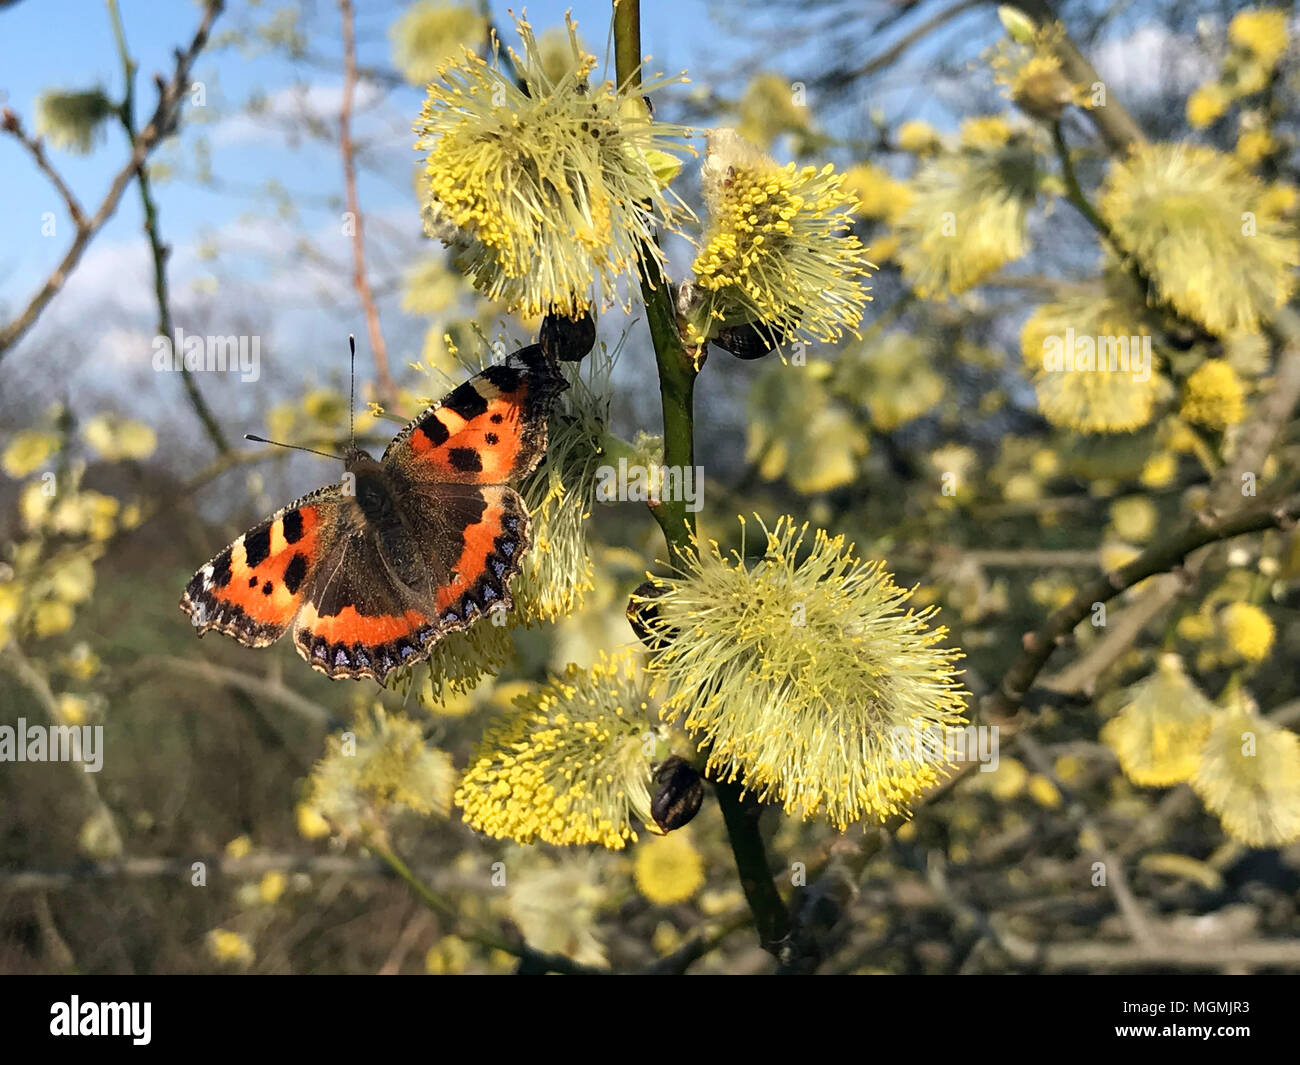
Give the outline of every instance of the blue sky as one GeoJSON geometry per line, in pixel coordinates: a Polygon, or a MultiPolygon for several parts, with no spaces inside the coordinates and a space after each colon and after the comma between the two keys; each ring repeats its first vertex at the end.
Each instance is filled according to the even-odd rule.
{"type": "MultiPolygon", "coordinates": [[[[0,99],[23,117],[30,133],[35,127],[35,100],[45,88],[102,86],[116,99],[123,84],[106,9],[100,0],[25,0],[0,12],[0,99]]],[[[10,308],[59,260],[68,239],[60,202],[46,181],[13,144],[5,144],[0,176],[5,238],[0,248],[0,297],[10,308]],[[41,219],[47,209],[58,214],[58,229],[52,238],[41,236],[41,219]]],[[[336,152],[303,152],[286,149],[271,136],[235,139],[218,134],[213,144],[213,169],[222,176],[245,175],[250,182],[276,178],[292,190],[322,195],[341,195],[341,172],[336,152]]],[[[139,63],[137,113],[147,116],[154,98],[151,76],[154,71],[171,72],[171,49],[190,38],[198,19],[198,6],[177,0],[122,0],[121,9],[131,49],[139,63]]],[[[294,65],[278,54],[248,58],[230,49],[201,57],[195,75],[209,85],[211,103],[234,112],[253,92],[275,93],[305,76],[322,86],[337,87],[341,78],[332,71],[294,65]]],[[[246,205],[230,195],[212,193],[188,181],[161,185],[158,194],[167,238],[179,243],[236,218],[246,205]]],[[[702,38],[682,33],[681,17],[704,18],[703,4],[688,2],[646,5],[643,33],[647,52],[672,55],[678,66],[689,65],[702,38]]],[[[54,151],[51,156],[87,208],[98,203],[123,156],[121,132],[112,127],[98,151],[86,157],[54,151]]],[[[608,10],[604,3],[568,3],[551,0],[527,4],[529,18],[539,29],[560,24],[566,9],[572,8],[590,46],[601,54],[608,10]]],[[[386,29],[401,5],[362,2],[357,20],[360,63],[390,66],[386,29]]],[[[139,231],[141,213],[133,190],[96,240],[105,244],[132,237],[139,231]]],[[[398,201],[394,188],[362,178],[362,208],[379,209],[398,201]]],[[[319,40],[320,50],[338,50],[334,3],[321,4],[318,26],[336,32],[319,40]]],[[[218,30],[247,22],[250,12],[245,3],[232,2],[217,23],[218,30]]],[[[413,117],[423,94],[412,88],[395,92],[391,99],[413,117]]],[[[191,122],[183,139],[214,132],[191,122]]],[[[394,152],[409,152],[409,137],[393,144],[394,152]]]]}
{"type": "MultiPolygon", "coordinates": [[[[154,161],[190,165],[197,141],[209,143],[213,173],[241,188],[221,192],[186,179],[161,182],[156,189],[165,237],[175,248],[169,265],[175,317],[190,333],[261,334],[269,388],[239,389],[212,384],[215,405],[253,423],[266,404],[344,366],[343,337],[365,329],[350,281],[349,247],[338,226],[343,178],[336,143],[286,144],[284,134],[241,113],[251,94],[264,93],[276,108],[292,111],[299,104],[294,85],[331,121],[336,117],[339,86],[337,5],[319,0],[306,30],[326,65],[292,62],[279,52],[248,56],[236,48],[204,53],[193,74],[207,86],[208,108],[189,108],[180,144],[161,149],[154,161]],[[300,215],[292,224],[277,219],[270,204],[247,194],[272,179],[288,189],[300,215]],[[291,266],[293,245],[304,232],[314,237],[329,263],[291,266]]],[[[177,383],[149,372],[147,360],[154,319],[151,268],[137,192],[132,186],[64,289],[0,370],[7,397],[26,388],[43,397],[51,374],[68,388],[111,393],[127,406],[176,408],[177,383]]],[[[44,88],[102,86],[115,97],[123,85],[103,0],[22,0],[0,11],[0,92],[32,131],[37,97],[44,88]]],[[[411,125],[423,94],[406,87],[378,99],[361,92],[355,130],[370,144],[381,173],[361,172],[360,195],[368,226],[371,274],[377,286],[392,282],[411,259],[432,248],[420,232],[411,183],[411,125]]],[[[7,319],[24,303],[65,251],[72,232],[57,196],[12,139],[0,138],[0,317],[7,319]],[[42,217],[49,210],[58,218],[55,236],[42,236],[42,217]]],[[[711,16],[704,0],[644,3],[643,46],[661,70],[691,69],[697,86],[708,73],[727,72],[780,18],[751,14],[735,1],[722,5],[732,18],[740,11],[755,40],[736,42],[711,16]]],[[[139,64],[138,109],[143,117],[153,107],[152,73],[171,70],[171,49],[188,41],[199,18],[198,6],[181,0],[121,0],[128,41],[139,64]]],[[[51,150],[51,156],[87,209],[94,210],[125,155],[121,131],[110,127],[101,148],[87,158],[51,150]]],[[[528,2],[528,18],[539,31],[560,24],[571,7],[589,48],[603,55],[610,16],[605,2],[528,2]]],[[[955,22],[911,56],[914,74],[936,50],[976,51],[1001,33],[990,9],[980,9],[955,22]]],[[[362,65],[390,66],[387,29],[404,4],[366,0],[358,4],[358,46],[362,65]]],[[[869,102],[889,113],[938,119],[939,86],[920,78],[902,76],[869,102]]],[[[422,324],[399,312],[392,288],[381,300],[385,331],[396,367],[418,355],[422,324]]],[[[231,0],[216,29],[246,28],[275,7],[231,0]]],[[[1113,53],[1114,79],[1143,74],[1142,49],[1113,53]]],[[[891,33],[904,34],[927,15],[923,12],[897,22],[891,33]]],[[[785,58],[798,65],[819,63],[818,54],[785,58]]],[[[499,24],[508,24],[504,3],[492,5],[499,24]]],[[[188,412],[177,409],[176,426],[187,424],[188,412]]]]}
{"type": "MultiPolygon", "coordinates": [[[[202,138],[210,147],[212,172],[241,189],[221,191],[182,178],[156,184],[164,237],[174,248],[169,267],[177,322],[194,332],[265,333],[262,343],[300,365],[320,343],[340,346],[347,331],[364,332],[350,280],[349,248],[338,227],[343,185],[337,143],[286,144],[283,133],[242,113],[249,96],[263,94],[277,109],[294,110],[301,98],[331,121],[336,119],[340,84],[337,6],[323,1],[306,27],[310,40],[329,65],[293,62],[279,51],[250,56],[234,47],[204,53],[193,73],[206,86],[208,108],[188,107],[182,137],[154,154],[154,162],[192,164],[194,144],[202,138]],[[325,253],[348,269],[307,271],[299,277],[283,268],[284,255],[303,231],[319,240],[325,253]],[[286,187],[300,212],[294,223],[278,222],[270,204],[243,193],[270,180],[286,187]],[[202,330],[185,311],[196,301],[203,304],[202,330]],[[219,249],[216,259],[204,255],[209,245],[219,249]]],[[[172,400],[167,383],[124,373],[153,331],[151,270],[137,190],[132,185],[64,288],[1,369],[9,379],[40,363],[106,391],[132,380],[126,391],[141,404],[172,400]]],[[[0,13],[0,100],[18,112],[30,133],[36,128],[36,98],[47,88],[103,87],[115,99],[123,84],[106,7],[100,0],[24,0],[0,13]]],[[[403,261],[382,254],[392,246],[413,255],[430,248],[421,234],[409,174],[416,160],[410,128],[424,94],[414,88],[398,88],[377,106],[363,84],[354,129],[371,144],[384,173],[360,172],[360,198],[370,232],[372,279],[380,285],[396,276],[403,261]]],[[[0,203],[4,204],[0,246],[0,318],[14,315],[63,255],[73,232],[58,196],[16,143],[0,137],[0,203]],[[56,216],[53,236],[41,232],[48,211],[56,216]]],[[[138,61],[137,108],[141,123],[154,106],[153,72],[170,73],[173,48],[189,40],[199,19],[198,5],[179,1],[121,0],[130,50],[138,61]]],[[[95,209],[125,156],[123,133],[113,124],[95,152],[85,157],[50,148],[50,155],[88,212],[95,209]]],[[[642,37],[646,51],[680,68],[694,62],[705,38],[682,31],[682,15],[705,19],[702,4],[647,4],[642,37]]],[[[607,4],[551,1],[527,4],[528,18],[539,31],[560,24],[571,6],[589,47],[603,55],[608,25],[607,4]]],[[[360,64],[391,67],[387,29],[404,4],[358,3],[357,37],[360,64]]],[[[402,316],[391,297],[382,301],[386,331],[399,359],[419,338],[419,324],[402,316]]],[[[268,9],[233,0],[217,22],[217,33],[267,18],[268,9]]],[[[301,390],[302,374],[285,375],[288,390],[301,390]]],[[[503,7],[497,21],[509,25],[503,7]]]]}

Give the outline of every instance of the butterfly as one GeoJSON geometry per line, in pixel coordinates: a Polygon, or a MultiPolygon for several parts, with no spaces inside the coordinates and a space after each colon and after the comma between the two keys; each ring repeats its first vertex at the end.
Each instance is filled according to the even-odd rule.
{"type": "Polygon", "coordinates": [[[179,602],[200,635],[213,628],[251,647],[268,646],[289,631],[298,653],[316,670],[334,678],[383,680],[397,668],[425,659],[445,633],[463,630],[490,611],[512,607],[510,584],[530,546],[530,520],[523,500],[513,485],[539,465],[546,451],[549,414],[567,383],[542,348],[534,344],[483,370],[418,415],[396,435],[379,461],[353,445],[344,453],[344,480],[301,497],[245,533],[195,573],[179,602]]]}

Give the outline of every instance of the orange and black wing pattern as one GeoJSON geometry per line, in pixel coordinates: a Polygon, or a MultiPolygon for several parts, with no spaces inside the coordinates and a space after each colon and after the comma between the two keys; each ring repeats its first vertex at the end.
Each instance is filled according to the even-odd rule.
{"type": "Polygon", "coordinates": [[[332,677],[384,679],[393,670],[425,659],[446,632],[463,630],[495,609],[509,609],[513,604],[509,586],[529,545],[529,521],[521,496],[507,485],[434,485],[404,503],[410,545],[389,543],[361,528],[349,534],[319,569],[293,626],[294,646],[311,667],[332,677]],[[402,578],[394,570],[393,556],[406,556],[409,548],[418,551],[420,579],[402,578]]]}
{"type": "Polygon", "coordinates": [[[394,670],[426,658],[442,634],[464,629],[489,612],[513,605],[509,586],[530,544],[529,518],[523,500],[510,484],[531,472],[546,453],[548,417],[566,382],[540,348],[532,345],[477,374],[408,424],[389,446],[380,464],[363,455],[348,457],[353,493],[341,485],[324,488],[283,509],[238,539],[197,572],[187,586],[180,604],[201,634],[213,628],[254,647],[269,645],[290,629],[296,650],[313,668],[332,677],[384,679],[394,670]]]}
{"type": "Polygon", "coordinates": [[[273,644],[291,625],[324,557],[330,552],[339,530],[346,501],[337,486],[328,486],[292,503],[234,541],[199,570],[188,583],[179,604],[200,634],[215,629],[253,648],[273,644]]]}
{"type": "Polygon", "coordinates": [[[397,435],[384,453],[383,463],[396,465],[413,484],[425,481],[470,484],[499,484],[515,481],[532,471],[544,455],[547,442],[547,422],[556,397],[568,386],[554,364],[535,344],[488,368],[451,391],[442,401],[426,409],[397,435]]]}

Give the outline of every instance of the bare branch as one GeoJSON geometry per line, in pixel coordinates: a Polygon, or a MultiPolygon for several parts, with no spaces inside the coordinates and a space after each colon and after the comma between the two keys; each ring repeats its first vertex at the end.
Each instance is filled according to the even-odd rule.
{"type": "Polygon", "coordinates": [[[200,23],[187,49],[177,52],[175,69],[171,79],[161,88],[157,105],[149,121],[136,139],[134,148],[127,162],[117,174],[99,207],[90,219],[77,226],[74,238],[60,262],[18,316],[0,329],[0,360],[31,327],[57,293],[61,290],[94,236],[114,213],[127,186],[144,165],[152,151],[176,128],[180,102],[187,88],[192,64],[207,42],[212,24],[224,6],[224,0],[208,0],[200,23]]]}
{"type": "Polygon", "coordinates": [[[355,88],[358,77],[355,42],[353,5],[350,0],[340,0],[344,59],[344,78],[339,129],[339,142],[343,163],[347,207],[352,223],[353,281],[364,311],[371,350],[376,370],[376,382],[380,400],[386,407],[392,403],[396,395],[396,387],[390,373],[385,341],[381,329],[378,310],[366,271],[363,226],[356,181],[355,148],[351,135],[351,120],[355,88]]]}
{"type": "Polygon", "coordinates": [[[4,108],[0,115],[0,129],[14,136],[31,154],[38,168],[44,173],[61,197],[75,226],[79,229],[87,224],[83,208],[62,177],[50,162],[44,151],[44,145],[39,138],[29,137],[23,129],[19,118],[10,108],[4,108]]]}

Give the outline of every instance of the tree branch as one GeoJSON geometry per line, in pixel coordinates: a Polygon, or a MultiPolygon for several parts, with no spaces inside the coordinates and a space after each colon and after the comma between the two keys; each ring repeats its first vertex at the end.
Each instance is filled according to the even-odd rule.
{"type": "MultiPolygon", "coordinates": [[[[147,166],[140,166],[136,171],[135,176],[141,199],[145,230],[150,246],[154,275],[154,291],[158,312],[158,335],[171,339],[173,335],[166,266],[170,250],[161,240],[158,207],[154,198],[147,166]]],[[[133,149],[138,141],[134,119],[134,80],[138,65],[129,53],[117,0],[107,0],[115,39],[124,75],[124,97],[118,112],[119,120],[133,149]]],[[[230,446],[213,412],[200,393],[192,372],[182,359],[180,368],[182,384],[189,403],[209,439],[220,454],[229,453],[230,446]]]]}
{"type": "Polygon", "coordinates": [[[44,147],[40,139],[29,137],[23,129],[19,117],[10,109],[6,107],[0,113],[0,129],[14,136],[27,150],[32,156],[38,168],[44,173],[64,202],[74,226],[79,229],[87,224],[83,208],[62,177],[50,162],[44,151],[44,147]]]}
{"type": "Polygon", "coordinates": [[[358,77],[356,57],[353,6],[351,0],[340,0],[344,64],[344,77],[339,125],[339,142],[343,163],[346,200],[352,224],[351,241],[353,264],[353,283],[363,308],[371,350],[376,372],[376,384],[381,404],[389,407],[395,400],[397,390],[390,373],[386,345],[381,328],[378,310],[366,271],[363,222],[357,188],[354,144],[351,135],[351,121],[355,88],[358,77]]]}
{"type": "Polygon", "coordinates": [[[61,290],[94,236],[114,213],[127,186],[162,140],[175,130],[179,102],[185,90],[193,62],[206,43],[213,22],[224,6],[224,0],[207,0],[202,20],[186,50],[177,53],[175,70],[170,81],[160,87],[158,103],[150,120],[136,138],[134,148],[127,162],[114,178],[107,193],[93,216],[78,226],[72,242],[60,262],[18,316],[0,328],[0,360],[31,327],[55,295],[61,290]]]}
{"type": "Polygon", "coordinates": [[[982,713],[996,722],[1012,714],[1055,650],[1067,639],[1074,628],[1088,617],[1097,603],[1105,603],[1142,580],[1172,570],[1198,549],[1246,533],[1277,527],[1288,527],[1300,519],[1300,494],[1282,503],[1265,503],[1224,515],[1193,517],[1161,543],[1150,547],[1135,559],[1117,570],[1100,575],[1084,585],[1068,603],[1049,617],[1043,627],[1023,637],[1024,650],[1004,676],[997,690],[985,699],[981,707],[982,713]]]}

